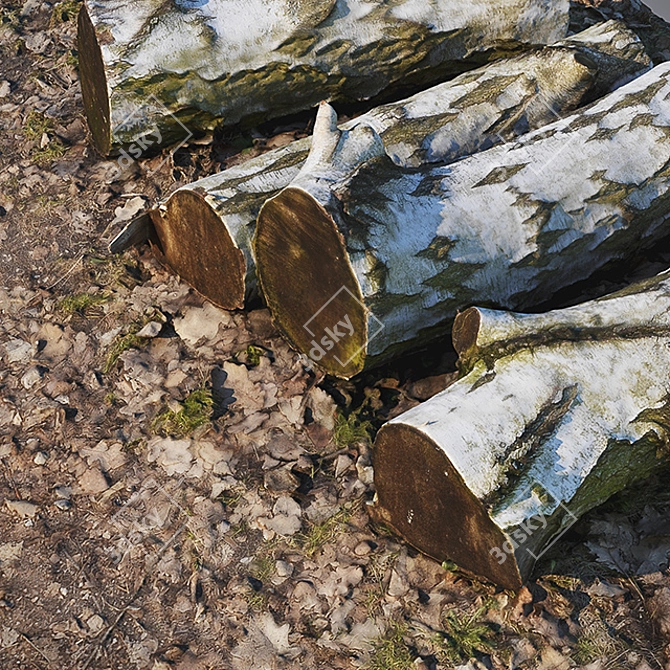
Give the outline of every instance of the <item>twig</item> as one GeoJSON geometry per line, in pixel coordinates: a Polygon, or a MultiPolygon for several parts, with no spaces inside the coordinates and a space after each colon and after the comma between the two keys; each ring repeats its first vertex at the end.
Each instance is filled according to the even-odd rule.
{"type": "MultiPolygon", "coordinates": [[[[98,642],[97,646],[94,647],[86,660],[79,670],[87,670],[90,665],[98,656],[100,649],[104,648],[105,643],[137,598],[140,592],[146,583],[150,573],[146,573],[127,603],[121,610],[113,622],[108,627],[98,642]]],[[[157,554],[157,558],[160,558],[166,550],[170,547],[177,537],[187,526],[186,522],[175,532],[168,542],[163,545],[157,554]]]]}
{"type": "Polygon", "coordinates": [[[23,633],[19,631],[19,636],[23,639],[47,662],[47,667],[52,668],[51,660],[44,654],[45,653],[31,641],[28,636],[23,633]]]}
{"type": "Polygon", "coordinates": [[[86,252],[82,252],[79,256],[73,263],[69,269],[59,279],[45,290],[50,291],[70,276],[78,265],[82,262],[82,261],[86,252]]]}

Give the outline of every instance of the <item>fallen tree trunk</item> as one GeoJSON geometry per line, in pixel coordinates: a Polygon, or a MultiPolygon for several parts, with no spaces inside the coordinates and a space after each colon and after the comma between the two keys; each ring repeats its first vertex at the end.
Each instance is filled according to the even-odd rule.
{"type": "Polygon", "coordinates": [[[527,309],[549,299],[555,292],[590,276],[597,269],[668,233],[664,226],[670,214],[670,64],[663,64],[583,111],[510,143],[448,165],[409,170],[397,166],[384,154],[382,142],[371,127],[360,125],[346,134],[336,129],[328,106],[322,108],[310,157],[293,184],[262,206],[254,245],[260,284],[276,323],[293,345],[328,373],[349,378],[368,366],[437,336],[458,310],[477,302],[509,309],[527,309]],[[310,287],[298,293],[296,286],[310,287]]]}
{"type": "Polygon", "coordinates": [[[617,20],[622,21],[627,25],[633,27],[643,42],[654,63],[658,64],[670,60],[670,24],[652,11],[649,7],[639,0],[571,0],[571,17],[570,30],[575,33],[582,31],[605,20],[617,20]]]}
{"type": "MultiPolygon", "coordinates": [[[[488,65],[402,101],[378,107],[342,126],[343,131],[365,122],[373,127],[383,140],[387,151],[397,164],[414,167],[435,162],[451,162],[548,123],[578,106],[585,96],[603,95],[626,79],[640,74],[650,67],[650,60],[637,36],[620,23],[612,21],[590,29],[559,44],[488,65]]],[[[264,202],[290,184],[304,164],[312,141],[307,138],[181,188],[151,212],[159,257],[201,293],[225,309],[241,308],[247,299],[258,294],[251,245],[257,216],[264,202]]],[[[148,238],[152,227],[147,216],[132,222],[111,245],[113,251],[121,250],[131,243],[148,238]]]]}
{"type": "Polygon", "coordinates": [[[373,452],[378,516],[392,526],[412,545],[441,561],[449,558],[466,569],[508,588],[518,588],[529,576],[536,560],[576,519],[617,492],[669,464],[670,417],[670,271],[611,296],[579,306],[538,315],[516,314],[472,308],[455,318],[454,343],[464,356],[469,373],[443,392],[385,424],[378,434],[373,452]]]}
{"type": "Polygon", "coordinates": [[[181,140],[185,130],[211,129],[219,120],[231,125],[249,117],[255,121],[306,110],[322,99],[361,100],[401,87],[423,87],[530,44],[549,44],[566,36],[569,23],[569,0],[477,0],[464,4],[457,0],[441,0],[427,4],[409,0],[371,3],[360,0],[325,0],[297,3],[287,0],[220,0],[178,1],[169,7],[161,2],[129,3],[124,0],[86,0],[79,17],[79,56],[84,104],[95,145],[104,156],[114,147],[134,144],[138,137],[152,135],[149,142],[158,145],[181,140]]]}

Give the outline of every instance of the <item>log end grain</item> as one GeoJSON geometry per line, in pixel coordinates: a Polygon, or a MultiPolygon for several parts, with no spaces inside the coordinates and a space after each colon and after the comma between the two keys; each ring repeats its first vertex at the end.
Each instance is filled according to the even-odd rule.
{"type": "Polygon", "coordinates": [[[469,350],[475,346],[481,322],[480,312],[477,308],[472,307],[457,315],[454,322],[452,332],[452,340],[454,348],[460,357],[464,356],[469,350]]]}
{"type": "Polygon", "coordinates": [[[386,424],[377,435],[374,453],[375,482],[378,496],[377,516],[417,549],[439,561],[451,560],[466,570],[514,591],[522,586],[522,579],[514,555],[501,564],[495,557],[494,548],[501,547],[507,538],[492,521],[484,506],[468,488],[443,451],[425,434],[413,427],[401,424],[386,424]]]}
{"type": "Polygon", "coordinates": [[[265,203],[259,215],[254,244],[259,282],[277,324],[296,349],[306,354],[324,370],[340,377],[349,378],[362,371],[367,341],[367,316],[358,282],[348,259],[343,240],[332,218],[316,200],[301,188],[289,187],[265,203]]]}
{"type": "Polygon", "coordinates": [[[112,141],[111,124],[111,111],[105,66],[100,46],[94,28],[87,10],[86,5],[82,5],[78,18],[78,47],[80,76],[83,102],[93,142],[97,150],[105,157],[110,153],[112,141]]]}
{"type": "Polygon", "coordinates": [[[244,307],[246,265],[242,251],[238,248],[222,221],[202,195],[192,190],[175,191],[161,208],[149,212],[158,237],[153,244],[155,253],[161,262],[168,266],[207,299],[225,309],[240,309],[244,307]]]}

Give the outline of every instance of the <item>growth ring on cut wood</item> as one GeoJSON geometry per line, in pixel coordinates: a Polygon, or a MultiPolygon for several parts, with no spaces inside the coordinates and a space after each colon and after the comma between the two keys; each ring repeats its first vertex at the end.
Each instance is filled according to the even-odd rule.
{"type": "Polygon", "coordinates": [[[284,260],[273,264],[264,275],[263,287],[268,291],[268,305],[276,318],[285,325],[285,334],[299,350],[304,351],[315,361],[320,361],[335,374],[350,376],[361,370],[364,356],[364,346],[367,340],[367,319],[359,286],[347,257],[343,241],[326,211],[304,191],[289,187],[263,207],[264,219],[268,224],[268,235],[259,240],[257,250],[260,255],[269,254],[284,260]],[[290,319],[282,319],[282,314],[290,314],[290,319]]]}
{"type": "Polygon", "coordinates": [[[382,430],[375,441],[375,481],[393,483],[383,487],[384,498],[381,518],[392,520],[394,529],[409,543],[441,562],[450,560],[478,575],[483,575],[506,588],[517,589],[522,583],[518,568],[512,560],[500,564],[490,552],[490,548],[501,546],[507,538],[493,522],[481,503],[468,488],[443,451],[425,434],[410,426],[396,425],[391,434],[382,430]],[[445,547],[449,547],[449,554],[445,553],[445,547]]]}
{"type": "Polygon", "coordinates": [[[177,191],[161,208],[149,212],[159,241],[153,245],[159,259],[168,265],[186,281],[218,306],[228,309],[238,309],[244,306],[244,256],[234,243],[220,219],[196,190],[177,191]]]}

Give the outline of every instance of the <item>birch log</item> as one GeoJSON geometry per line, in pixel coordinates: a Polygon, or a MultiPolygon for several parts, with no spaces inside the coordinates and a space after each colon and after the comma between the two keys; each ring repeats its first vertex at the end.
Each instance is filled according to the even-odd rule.
{"type": "Polygon", "coordinates": [[[385,155],[382,141],[371,127],[360,125],[348,132],[337,131],[330,107],[323,106],[309,159],[292,185],[264,204],[258,220],[255,249],[260,284],[276,323],[291,343],[328,373],[349,378],[368,366],[438,335],[457,310],[477,303],[509,309],[527,309],[549,299],[556,291],[586,278],[606,264],[623,258],[667,232],[670,212],[670,64],[665,63],[618,90],[587,109],[509,143],[449,165],[407,169],[397,166],[385,155]]]}
{"type": "Polygon", "coordinates": [[[485,61],[531,44],[550,44],[566,36],[569,23],[569,0],[475,0],[465,3],[455,0],[422,1],[316,0],[301,3],[290,0],[184,0],[164,1],[86,0],[79,17],[79,57],[84,103],[95,145],[106,156],[114,146],[133,144],[139,136],[151,135],[150,141],[159,144],[181,139],[184,130],[177,121],[191,131],[211,128],[218,119],[230,125],[247,118],[258,120],[306,110],[325,97],[359,101],[401,87],[425,87],[485,61]]]}
{"type": "Polygon", "coordinates": [[[634,29],[645,45],[654,63],[658,64],[670,60],[670,23],[655,14],[649,7],[639,0],[571,0],[571,19],[570,28],[572,32],[580,32],[593,25],[600,23],[604,20],[620,20],[634,29]]]}
{"type": "MultiPolygon", "coordinates": [[[[618,21],[606,22],[560,43],[513,58],[495,62],[397,103],[384,105],[342,126],[344,131],[365,122],[381,135],[389,154],[397,164],[414,167],[435,162],[450,162],[546,124],[575,108],[585,96],[599,96],[650,68],[650,60],[637,36],[618,21]]],[[[292,182],[305,162],[312,139],[307,138],[181,188],[151,212],[159,257],[195,288],[218,305],[230,309],[243,307],[244,301],[258,294],[251,246],[256,220],[262,204],[292,182]]],[[[121,250],[133,242],[132,230],[141,229],[139,240],[146,239],[151,225],[145,214],[113,241],[111,250],[121,250]]]]}
{"type": "Polygon", "coordinates": [[[470,372],[443,392],[385,424],[378,434],[373,452],[379,516],[397,530],[410,544],[441,561],[449,558],[461,566],[507,588],[517,588],[529,577],[535,561],[576,519],[622,489],[668,464],[670,428],[670,272],[610,296],[575,307],[534,316],[472,308],[456,317],[453,340],[470,372]]]}

